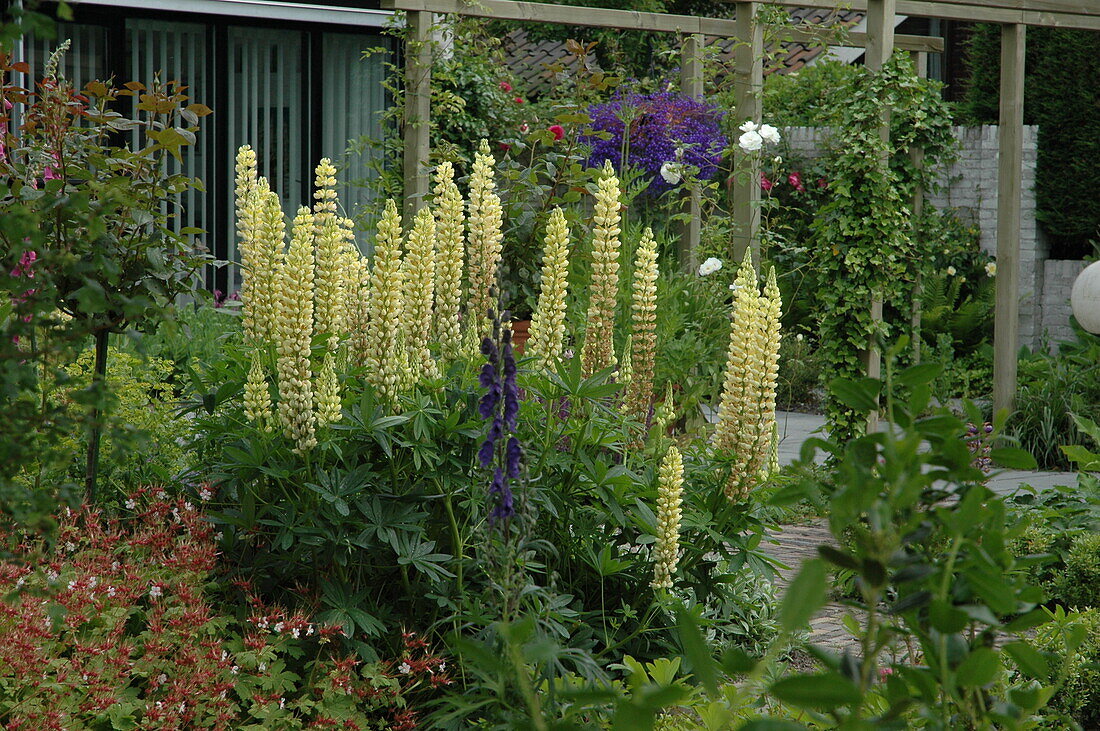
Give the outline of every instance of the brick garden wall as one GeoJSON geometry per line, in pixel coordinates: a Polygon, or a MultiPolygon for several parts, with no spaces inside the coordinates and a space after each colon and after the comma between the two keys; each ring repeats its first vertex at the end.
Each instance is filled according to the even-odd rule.
{"type": "MultiPolygon", "coordinates": [[[[1036,347],[1045,340],[1052,342],[1071,336],[1069,324],[1069,292],[1075,277],[1084,266],[1082,261],[1048,261],[1046,248],[1036,224],[1034,186],[1037,145],[1037,126],[1024,126],[1023,187],[1020,264],[1020,344],[1036,347]]],[[[977,225],[980,231],[980,245],[984,251],[996,255],[997,172],[998,153],[997,126],[987,125],[978,127],[955,127],[954,132],[960,143],[958,161],[943,175],[944,189],[928,199],[935,206],[955,208],[964,221],[977,225]]],[[[807,127],[786,128],[784,141],[792,154],[805,157],[817,157],[822,153],[825,130],[807,127]]]]}

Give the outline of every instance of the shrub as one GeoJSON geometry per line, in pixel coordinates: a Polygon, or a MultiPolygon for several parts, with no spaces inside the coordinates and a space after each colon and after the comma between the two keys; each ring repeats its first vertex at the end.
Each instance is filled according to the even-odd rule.
{"type": "Polygon", "coordinates": [[[592,131],[610,133],[604,137],[593,135],[587,140],[592,146],[589,164],[597,167],[608,159],[620,171],[624,163],[642,169],[649,181],[648,194],[656,196],[675,187],[684,170],[691,168],[698,180],[710,180],[715,174],[728,141],[719,129],[722,113],[707,103],[672,92],[643,93],[622,91],[606,103],[593,106],[589,111],[592,131]],[[670,172],[667,165],[680,166],[670,172]]]}
{"type": "Polygon", "coordinates": [[[1041,650],[1052,653],[1056,660],[1050,663],[1050,667],[1065,680],[1050,702],[1050,710],[1068,715],[1084,729],[1100,728],[1100,609],[1064,612],[1060,607],[1054,613],[1054,620],[1039,629],[1036,640],[1041,650]],[[1076,634],[1079,645],[1073,651],[1066,652],[1066,638],[1076,634]]]}
{"type": "Polygon", "coordinates": [[[1073,541],[1068,552],[1065,556],[1065,570],[1056,578],[1055,585],[1058,599],[1070,607],[1080,608],[1100,606],[1100,533],[1087,533],[1076,536],[1073,541]]]}
{"type": "MultiPolygon", "coordinates": [[[[220,612],[205,595],[221,538],[196,504],[184,498],[171,499],[160,489],[141,489],[131,495],[125,516],[114,519],[95,509],[65,510],[60,517],[56,544],[49,545],[15,532],[3,536],[18,547],[17,559],[0,564],[0,716],[10,729],[143,728],[293,729],[311,727],[374,728],[392,722],[394,728],[412,728],[416,714],[405,706],[404,693],[449,683],[442,660],[431,655],[422,639],[406,634],[402,655],[392,662],[363,664],[338,654],[341,627],[318,624],[303,614],[266,606],[250,594],[250,615],[244,622],[220,612]]],[[[197,500],[213,497],[210,486],[200,486],[197,500]]]]}

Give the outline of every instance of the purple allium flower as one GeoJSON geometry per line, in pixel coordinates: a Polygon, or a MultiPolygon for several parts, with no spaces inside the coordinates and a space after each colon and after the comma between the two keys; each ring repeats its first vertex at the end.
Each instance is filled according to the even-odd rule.
{"type": "Polygon", "coordinates": [[[608,159],[618,168],[623,147],[624,117],[630,118],[628,163],[646,171],[652,181],[646,191],[655,196],[675,187],[659,173],[666,163],[686,164],[698,168],[697,178],[707,180],[714,176],[728,142],[720,130],[721,111],[703,101],[672,92],[645,94],[634,92],[619,92],[609,102],[592,106],[588,111],[592,130],[610,132],[610,137],[604,140],[590,134],[583,139],[592,147],[589,165],[598,166],[608,159]]]}

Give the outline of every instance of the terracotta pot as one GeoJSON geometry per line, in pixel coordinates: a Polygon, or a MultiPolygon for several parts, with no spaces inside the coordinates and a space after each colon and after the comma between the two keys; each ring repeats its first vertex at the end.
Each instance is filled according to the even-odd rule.
{"type": "Polygon", "coordinates": [[[530,336],[529,331],[531,320],[515,320],[510,323],[512,334],[512,341],[514,349],[517,354],[523,354],[525,349],[525,345],[530,336]]]}

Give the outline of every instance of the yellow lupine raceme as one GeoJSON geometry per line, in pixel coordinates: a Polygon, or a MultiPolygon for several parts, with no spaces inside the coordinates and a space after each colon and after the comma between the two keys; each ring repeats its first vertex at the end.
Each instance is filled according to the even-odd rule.
{"type": "Polygon", "coordinates": [[[442,162],[437,169],[435,189],[436,221],[435,241],[436,245],[435,275],[434,334],[444,360],[452,360],[460,356],[462,340],[461,321],[462,299],[462,280],[465,254],[463,229],[465,216],[463,198],[454,180],[454,170],[450,162],[442,162]]]}
{"type": "Polygon", "coordinates": [[[608,160],[601,173],[595,198],[592,277],[589,287],[590,296],[582,354],[582,373],[586,378],[615,364],[614,345],[614,325],[618,283],[620,243],[620,195],[619,182],[608,160]]]}
{"type": "Polygon", "coordinates": [[[682,509],[683,463],[681,455],[677,447],[671,445],[659,468],[658,483],[657,518],[657,533],[653,551],[654,577],[651,586],[656,589],[671,589],[679,555],[679,538],[682,509]]]}
{"type": "Polygon", "coordinates": [[[635,262],[631,304],[631,335],[632,351],[631,356],[633,375],[625,396],[625,413],[630,417],[644,423],[647,419],[652,398],[652,386],[656,348],[656,308],[658,269],[656,241],[650,228],[646,228],[638,247],[635,262]]]}
{"type": "Polygon", "coordinates": [[[365,361],[368,380],[381,396],[392,404],[396,404],[403,373],[407,368],[407,355],[402,343],[403,298],[404,294],[401,254],[401,224],[395,201],[389,199],[377,227],[373,264],[371,274],[366,356],[365,361]],[[405,366],[400,362],[405,354],[405,366]]]}
{"type": "Polygon", "coordinates": [[[497,308],[498,272],[502,246],[502,210],[499,197],[495,192],[494,171],[494,160],[490,152],[487,141],[482,140],[474,161],[470,179],[468,230],[468,275],[470,286],[469,307],[470,323],[479,335],[487,332],[488,312],[497,308]]]}
{"type": "Polygon", "coordinates": [[[570,232],[564,214],[560,208],[554,208],[550,215],[545,236],[539,298],[529,328],[530,337],[524,352],[535,357],[540,368],[555,368],[562,355],[565,332],[566,301],[568,290],[568,252],[570,232]]]}
{"type": "Polygon", "coordinates": [[[409,233],[405,261],[403,283],[405,289],[402,318],[405,328],[404,338],[407,344],[409,374],[413,383],[424,377],[436,377],[438,373],[426,335],[432,331],[432,325],[435,273],[435,221],[429,208],[423,208],[415,216],[412,229],[409,233]]]}
{"type": "Polygon", "coordinates": [[[291,243],[280,271],[279,307],[276,323],[276,342],[279,398],[278,409],[279,420],[287,437],[296,443],[295,451],[303,452],[316,445],[315,430],[314,398],[310,360],[313,325],[314,266],[313,243],[313,215],[307,207],[301,207],[293,223],[291,243]]]}

